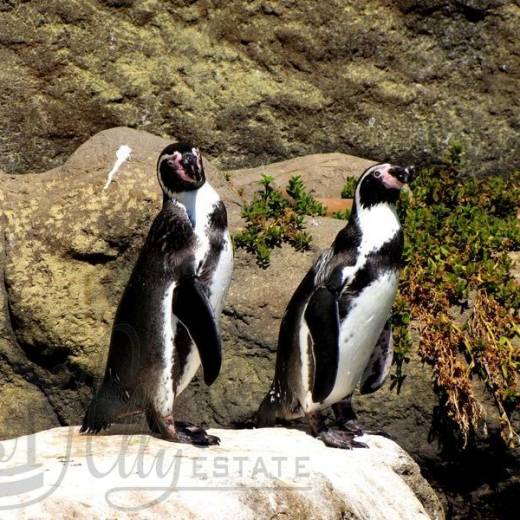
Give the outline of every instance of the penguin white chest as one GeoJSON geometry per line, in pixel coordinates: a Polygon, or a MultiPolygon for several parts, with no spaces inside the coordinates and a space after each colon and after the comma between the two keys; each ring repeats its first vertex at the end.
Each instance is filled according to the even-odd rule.
{"type": "Polygon", "coordinates": [[[331,395],[327,398],[327,402],[331,404],[340,400],[351,394],[360,380],[383,328],[390,315],[392,306],[396,295],[398,284],[398,274],[394,271],[388,271],[366,287],[352,303],[351,307],[346,317],[340,324],[339,345],[339,360],[336,381],[331,395]]]}
{"type": "Polygon", "coordinates": [[[308,412],[325,408],[343,399],[352,393],[359,382],[368,363],[373,350],[385,324],[390,315],[398,285],[398,275],[396,271],[388,271],[365,287],[361,293],[353,300],[347,315],[340,323],[340,329],[338,345],[339,355],[336,379],[333,389],[325,401],[321,403],[313,403],[310,389],[306,395],[304,410],[308,412]]]}
{"type": "Polygon", "coordinates": [[[210,283],[210,301],[215,313],[215,316],[218,317],[222,311],[224,303],[231,281],[233,266],[233,250],[231,240],[228,232],[226,231],[224,235],[224,239],[223,248],[220,253],[218,261],[210,283]]]}
{"type": "MultiPolygon", "coordinates": [[[[214,312],[215,319],[218,320],[231,279],[233,260],[232,244],[226,229],[223,233],[223,249],[220,251],[211,244],[210,237],[212,222],[212,215],[221,201],[219,196],[209,184],[205,183],[197,192],[185,192],[181,201],[192,224],[196,241],[193,250],[195,271],[198,276],[214,259],[213,255],[218,255],[215,266],[210,272],[207,288],[209,289],[209,300],[214,312]]],[[[180,379],[176,383],[176,395],[180,394],[193,378],[200,365],[200,357],[197,347],[192,342],[189,354],[184,361],[184,366],[180,367],[180,379]]]]}
{"type": "MultiPolygon", "coordinates": [[[[232,245],[227,231],[225,234],[224,247],[220,253],[218,261],[209,283],[209,287],[210,295],[209,299],[218,326],[218,321],[231,280],[233,261],[232,245]]],[[[196,373],[200,365],[200,358],[198,350],[194,344],[192,343],[189,355],[186,359],[185,364],[181,372],[181,376],[177,386],[177,394],[179,394],[185,389],[196,373]]],[[[204,263],[205,255],[200,262],[204,263]]]]}
{"type": "Polygon", "coordinates": [[[218,195],[209,183],[205,183],[199,190],[183,193],[183,197],[179,200],[184,207],[192,225],[196,241],[194,246],[195,266],[197,273],[202,266],[210,250],[210,243],[208,233],[210,216],[220,199],[218,195]]]}

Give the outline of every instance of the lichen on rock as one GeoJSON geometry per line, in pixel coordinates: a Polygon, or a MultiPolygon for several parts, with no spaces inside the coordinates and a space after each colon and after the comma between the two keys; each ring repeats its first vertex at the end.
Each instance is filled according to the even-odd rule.
{"type": "Polygon", "coordinates": [[[76,0],[67,2],[47,1],[5,2],[0,6],[0,27],[0,167],[10,172],[42,171],[62,163],[79,144],[105,127],[129,126],[163,135],[178,135],[194,140],[215,157],[222,168],[244,168],[311,153],[337,151],[382,160],[432,162],[452,142],[459,141],[465,148],[468,172],[490,172],[519,166],[517,83],[519,60],[516,48],[520,9],[515,3],[498,0],[482,2],[399,1],[395,2],[294,1],[281,3],[263,0],[218,2],[205,0],[190,2],[76,0]]]}

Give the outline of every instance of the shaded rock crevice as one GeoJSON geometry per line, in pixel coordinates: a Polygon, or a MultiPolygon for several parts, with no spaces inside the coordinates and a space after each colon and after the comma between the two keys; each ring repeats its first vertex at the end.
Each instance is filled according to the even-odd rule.
{"type": "Polygon", "coordinates": [[[93,252],[71,252],[70,257],[74,260],[76,260],[80,262],[84,262],[93,266],[97,265],[115,261],[118,257],[115,255],[105,253],[93,252]]]}

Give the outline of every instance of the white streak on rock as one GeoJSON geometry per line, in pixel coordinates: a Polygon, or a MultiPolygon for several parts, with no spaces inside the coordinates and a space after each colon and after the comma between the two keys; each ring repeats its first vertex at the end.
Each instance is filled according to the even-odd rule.
{"type": "Polygon", "coordinates": [[[120,168],[124,163],[124,162],[128,160],[132,151],[128,145],[121,145],[116,152],[116,160],[113,167],[110,171],[107,176],[107,181],[102,190],[106,190],[109,186],[120,168]]]}

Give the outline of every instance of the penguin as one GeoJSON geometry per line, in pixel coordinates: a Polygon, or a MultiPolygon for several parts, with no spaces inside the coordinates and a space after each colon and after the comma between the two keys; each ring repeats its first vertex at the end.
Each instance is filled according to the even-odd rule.
{"type": "Polygon", "coordinates": [[[357,420],[351,401],[354,390],[359,385],[362,394],[375,392],[385,382],[392,361],[393,349],[390,319],[391,309],[397,292],[399,271],[403,248],[403,234],[396,208],[401,189],[413,176],[413,167],[402,167],[385,163],[373,166],[364,171],[356,185],[353,207],[347,225],[339,232],[330,248],[324,250],[298,286],[287,307],[280,326],[274,380],[257,413],[257,427],[273,426],[277,419],[289,420],[305,417],[310,427],[310,433],[331,447],[347,449],[367,446],[354,438],[364,433],[382,433],[363,430],[357,420]],[[336,427],[326,427],[320,411],[332,406],[335,415],[336,427]]]}
{"type": "Polygon", "coordinates": [[[205,384],[212,385],[219,373],[223,356],[218,322],[231,279],[233,264],[233,250],[228,230],[226,208],[217,193],[206,180],[202,158],[199,150],[190,144],[174,143],[162,150],[157,163],[157,177],[163,193],[162,209],[154,219],[118,306],[113,325],[106,368],[102,383],[86,412],[80,432],[99,433],[120,417],[144,411],[150,430],[167,440],[202,445],[219,444],[219,439],[206,433],[202,428],[187,423],[173,422],[173,405],[176,398],[187,386],[202,364],[205,384]]]}

